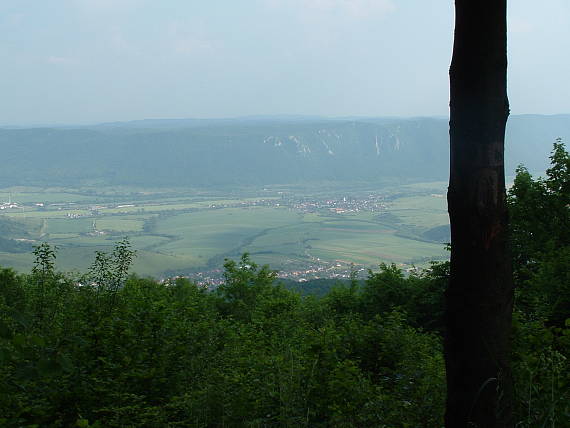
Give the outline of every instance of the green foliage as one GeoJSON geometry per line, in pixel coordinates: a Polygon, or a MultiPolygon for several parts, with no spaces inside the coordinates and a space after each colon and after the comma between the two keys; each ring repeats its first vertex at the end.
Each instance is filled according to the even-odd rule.
{"type": "Polygon", "coordinates": [[[225,272],[224,274],[225,282],[217,288],[217,293],[221,299],[219,306],[222,313],[243,321],[252,319],[253,312],[259,299],[266,297],[267,292],[272,286],[273,282],[276,277],[276,272],[270,270],[268,266],[263,266],[260,268],[252,261],[247,253],[243,254],[238,264],[232,260],[227,260],[224,264],[225,272]]]}
{"type": "MultiPolygon", "coordinates": [[[[212,292],[180,277],[162,283],[128,274],[134,254],[127,239],[119,242],[112,253],[97,253],[88,275],[78,278],[55,271],[55,250],[44,243],[35,249],[36,263],[31,275],[21,275],[9,269],[0,269],[0,426],[157,427],[195,426],[426,427],[442,426],[445,385],[441,338],[443,327],[442,301],[449,274],[449,262],[433,263],[429,270],[406,274],[397,266],[383,264],[363,282],[356,279],[337,283],[323,296],[302,296],[277,284],[275,271],[253,262],[247,253],[239,261],[225,260],[225,282],[212,292]]],[[[567,155],[561,144],[555,147],[547,179],[535,181],[522,167],[509,195],[518,289],[513,332],[513,370],[517,395],[516,412],[519,427],[553,426],[569,428],[570,378],[569,262],[570,250],[562,229],[567,211],[567,155]],[[549,209],[557,219],[543,218],[549,209]]]]}
{"type": "Polygon", "coordinates": [[[550,159],[551,166],[547,171],[547,178],[534,180],[524,167],[519,167],[515,182],[509,193],[509,210],[511,218],[511,230],[515,267],[518,306],[533,319],[540,319],[559,327],[563,326],[570,313],[570,156],[559,138],[555,143],[550,159]]]}
{"type": "Polygon", "coordinates": [[[561,140],[557,139],[550,157],[551,166],[546,172],[546,178],[534,179],[522,165],[517,170],[517,176],[508,196],[516,287],[514,327],[513,366],[518,397],[517,404],[518,418],[522,427],[549,426],[570,427],[570,372],[568,360],[570,356],[570,165],[570,157],[561,140]]]}
{"type": "Polygon", "coordinates": [[[547,327],[540,321],[524,321],[524,314],[516,311],[514,319],[514,350],[513,367],[514,371],[517,397],[517,412],[519,416],[520,426],[525,427],[549,426],[566,427],[570,426],[570,374],[568,357],[570,357],[570,319],[563,328],[547,327]]]}
{"type": "Polygon", "coordinates": [[[381,314],[397,309],[407,314],[409,325],[431,331],[443,332],[443,295],[449,276],[449,262],[433,262],[429,270],[412,272],[406,277],[400,268],[394,265],[381,264],[379,272],[369,272],[369,276],[366,281],[361,300],[362,311],[368,318],[381,314]]]}
{"type": "Polygon", "coordinates": [[[364,312],[370,317],[378,313],[384,313],[394,309],[403,307],[408,297],[407,289],[408,281],[405,280],[402,270],[397,268],[395,264],[388,265],[381,264],[379,273],[370,272],[363,292],[363,299],[364,312]]]}
{"type": "MultiPolygon", "coordinates": [[[[357,279],[338,285],[322,298],[302,297],[275,284],[275,273],[266,266],[258,267],[246,253],[239,261],[225,261],[225,283],[213,293],[182,278],[163,283],[130,275],[119,287],[103,287],[53,272],[49,274],[44,289],[38,285],[37,274],[19,275],[8,269],[0,270],[0,406],[3,426],[12,427],[31,425],[48,426],[334,426],[441,427],[445,394],[444,368],[441,345],[441,300],[448,273],[448,263],[435,263],[429,271],[406,276],[395,266],[382,265],[378,272],[370,272],[364,286],[357,279]]],[[[518,310],[515,324],[514,369],[519,397],[517,410],[522,426],[538,426],[548,420],[564,428],[564,414],[567,410],[569,377],[566,361],[570,347],[569,328],[547,327],[542,321],[528,321],[528,315],[518,310]]],[[[114,272],[113,254],[106,257],[108,272],[114,272]]],[[[107,278],[94,268],[93,277],[107,278]]]]}
{"type": "Polygon", "coordinates": [[[559,195],[558,202],[560,206],[567,206],[570,201],[570,155],[566,150],[561,138],[557,138],[550,156],[551,167],[546,170],[547,178],[545,182],[548,190],[551,194],[559,195]]]}
{"type": "Polygon", "coordinates": [[[106,289],[114,293],[123,285],[128,275],[129,269],[137,252],[133,250],[127,237],[116,243],[115,247],[110,255],[101,251],[95,251],[95,259],[90,268],[86,280],[90,281],[100,289],[106,289]]]}
{"type": "MultiPolygon", "coordinates": [[[[443,366],[439,339],[409,326],[404,316],[397,311],[366,318],[360,311],[362,295],[355,280],[347,289],[353,306],[332,308],[343,302],[335,297],[301,299],[298,295],[274,284],[275,274],[265,266],[259,267],[245,254],[238,262],[226,261],[225,284],[212,293],[182,278],[163,283],[131,276],[118,288],[94,286],[54,272],[49,284],[50,293],[42,294],[33,276],[19,275],[10,270],[0,270],[0,341],[0,406],[5,427],[37,424],[41,426],[257,426],[440,426],[444,395],[443,366]],[[37,323],[37,299],[41,299],[46,322],[37,323]],[[111,307],[104,302],[116,299],[111,307]]],[[[93,268],[94,277],[106,278],[105,273],[93,268]]]]}
{"type": "Polygon", "coordinates": [[[32,273],[39,276],[43,277],[47,277],[53,275],[54,271],[57,247],[51,247],[48,243],[44,242],[38,246],[34,247],[33,253],[35,257],[34,265],[32,269],[32,273]]]}

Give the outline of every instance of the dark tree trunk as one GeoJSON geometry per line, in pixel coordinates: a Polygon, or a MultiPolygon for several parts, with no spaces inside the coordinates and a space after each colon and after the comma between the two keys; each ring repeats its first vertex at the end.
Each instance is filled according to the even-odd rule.
{"type": "Polygon", "coordinates": [[[510,341],[513,295],[512,269],[507,234],[507,212],[503,161],[505,128],[509,110],[506,88],[506,0],[455,0],[456,22],[452,62],[450,70],[450,122],[451,166],[448,199],[452,242],[450,283],[446,295],[446,327],[445,352],[448,390],[445,421],[447,428],[478,427],[482,428],[513,427],[513,392],[510,368],[510,341]]]}

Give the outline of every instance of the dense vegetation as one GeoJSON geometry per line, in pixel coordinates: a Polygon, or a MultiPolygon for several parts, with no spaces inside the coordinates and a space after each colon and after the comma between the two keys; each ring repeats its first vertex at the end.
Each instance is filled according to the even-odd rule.
{"type": "MultiPolygon", "coordinates": [[[[233,189],[240,185],[265,186],[271,184],[305,184],[309,182],[335,181],[345,183],[353,181],[385,181],[396,178],[405,181],[424,181],[446,179],[448,169],[448,120],[443,118],[416,118],[410,119],[388,118],[326,119],[310,118],[283,118],[216,120],[166,120],[130,122],[94,126],[24,129],[0,129],[0,147],[3,162],[0,171],[0,187],[27,185],[78,187],[85,185],[126,185],[148,187],[199,187],[222,186],[233,189]]],[[[538,116],[527,115],[510,117],[506,141],[517,141],[506,149],[506,171],[513,171],[516,164],[523,162],[532,170],[544,170],[546,152],[544,142],[559,136],[570,137],[570,121],[568,116],[538,116]]]]}
{"type": "MultiPolygon", "coordinates": [[[[36,266],[29,276],[6,269],[0,271],[0,426],[98,426],[102,427],[213,426],[336,426],[441,427],[445,388],[441,338],[444,333],[442,301],[448,274],[448,262],[433,264],[431,269],[406,276],[398,267],[383,265],[362,283],[356,280],[336,285],[321,297],[300,295],[279,285],[272,270],[258,266],[247,256],[225,263],[225,283],[212,292],[181,278],[164,283],[127,274],[134,254],[125,240],[111,254],[97,253],[89,273],[78,278],[55,271],[55,250],[47,245],[35,248],[36,266]]],[[[513,358],[519,426],[570,426],[570,319],[570,264],[569,207],[570,159],[561,142],[556,142],[546,179],[535,180],[522,166],[509,196],[517,290],[514,324],[513,358]]]]}

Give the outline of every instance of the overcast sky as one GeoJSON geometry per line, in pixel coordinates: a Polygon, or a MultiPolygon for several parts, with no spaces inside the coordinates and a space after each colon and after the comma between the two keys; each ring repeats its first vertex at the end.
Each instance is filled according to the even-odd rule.
{"type": "MultiPolygon", "coordinates": [[[[300,114],[332,116],[428,116],[448,114],[448,73],[453,37],[453,0],[0,0],[0,124],[85,123],[153,118],[205,118],[256,115],[300,114]]],[[[512,113],[570,113],[570,0],[509,0],[509,93],[512,113]]]]}

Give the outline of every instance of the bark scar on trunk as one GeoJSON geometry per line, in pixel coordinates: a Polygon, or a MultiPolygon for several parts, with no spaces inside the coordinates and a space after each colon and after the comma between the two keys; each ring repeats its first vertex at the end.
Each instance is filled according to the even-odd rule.
{"type": "Polygon", "coordinates": [[[495,215],[498,204],[498,174],[494,169],[486,168],[477,173],[475,188],[475,193],[477,210],[480,215],[486,218],[489,218],[495,215]]]}
{"type": "Polygon", "coordinates": [[[490,249],[494,239],[502,232],[503,228],[501,224],[497,222],[497,223],[492,224],[490,228],[486,231],[484,233],[484,246],[485,250],[489,250],[490,249]]]}

